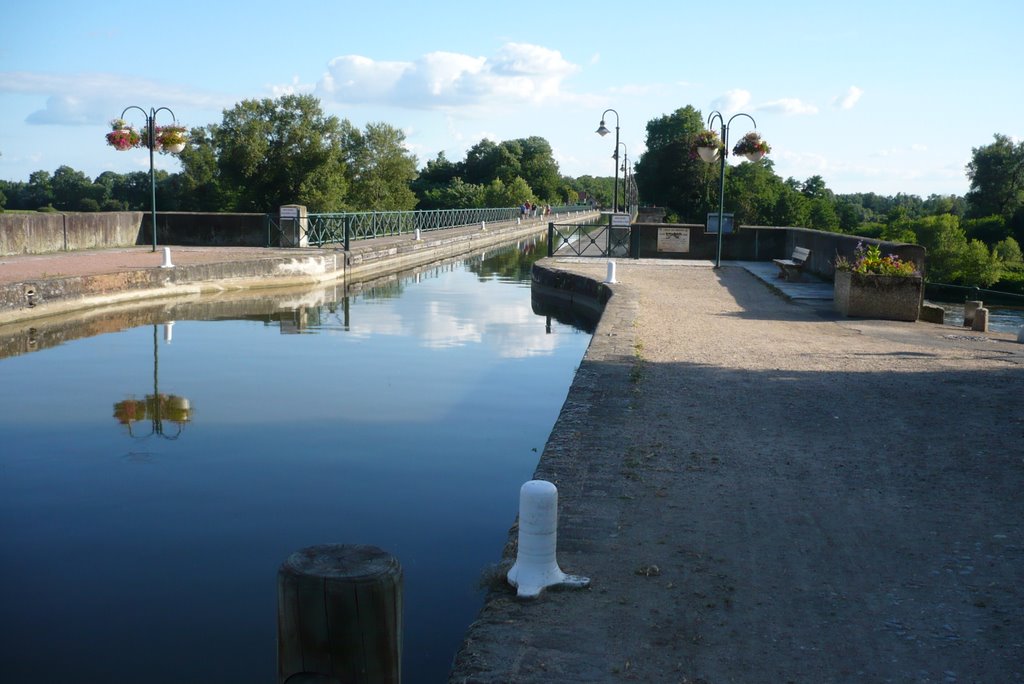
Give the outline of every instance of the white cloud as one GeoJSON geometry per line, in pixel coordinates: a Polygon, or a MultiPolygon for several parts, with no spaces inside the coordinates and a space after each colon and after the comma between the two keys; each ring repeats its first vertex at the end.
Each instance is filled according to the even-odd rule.
{"type": "Polygon", "coordinates": [[[281,85],[271,84],[266,87],[271,93],[274,98],[276,98],[287,95],[292,95],[310,93],[316,88],[315,84],[305,84],[301,83],[299,76],[295,74],[290,83],[281,85]]]}
{"type": "Polygon", "coordinates": [[[600,53],[594,53],[591,57],[589,61],[590,65],[595,65],[599,63],[601,57],[600,53]]]}
{"type": "Polygon", "coordinates": [[[845,110],[853,108],[862,96],[864,92],[862,89],[856,86],[850,86],[844,95],[835,97],[832,102],[833,105],[845,110]]]}
{"type": "Polygon", "coordinates": [[[750,92],[742,89],[734,89],[728,91],[711,102],[711,109],[719,111],[726,114],[734,113],[744,107],[750,102],[751,96],[750,92]]]}
{"type": "Polygon", "coordinates": [[[804,102],[795,98],[784,98],[757,105],[754,109],[757,111],[777,112],[785,115],[813,115],[818,113],[818,107],[804,102]]]}
{"type": "Polygon", "coordinates": [[[509,99],[538,101],[560,95],[563,80],[578,70],[577,66],[565,60],[559,51],[524,43],[507,43],[491,58],[448,52],[435,52],[424,55],[412,62],[380,61],[357,55],[340,56],[331,61],[315,91],[325,98],[348,104],[380,104],[426,109],[488,104],[509,99]]]}
{"type": "Polygon", "coordinates": [[[208,109],[217,109],[232,104],[228,97],[141,78],[109,73],[87,73],[56,75],[31,72],[1,72],[0,77],[0,92],[45,95],[46,99],[44,108],[30,113],[25,119],[28,124],[88,125],[104,123],[118,115],[129,102],[125,102],[125,94],[130,92],[132,101],[159,102],[171,108],[180,107],[208,109]]]}

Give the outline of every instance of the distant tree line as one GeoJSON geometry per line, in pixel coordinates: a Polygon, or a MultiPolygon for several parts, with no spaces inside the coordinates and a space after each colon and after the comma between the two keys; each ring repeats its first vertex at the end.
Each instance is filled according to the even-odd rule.
{"type": "MultiPolygon", "coordinates": [[[[246,100],[223,112],[222,122],[191,129],[189,144],[180,154],[181,172],[156,171],[158,209],[165,211],[269,212],[286,203],[304,203],[312,212],[431,209],[518,205],[524,203],[573,204],[584,200],[604,207],[612,204],[613,177],[562,176],[548,140],[535,136],[499,142],[484,139],[469,149],[462,160],[449,161],[442,151],[419,170],[417,159],[406,149],[404,132],[386,123],[370,123],[360,130],[347,120],[323,114],[319,101],[311,95],[287,95],[276,99],[246,100]]],[[[770,157],[726,167],[725,204],[740,225],[798,226],[920,244],[929,250],[929,278],[936,282],[954,282],[1024,291],[1020,244],[1024,242],[1024,144],[997,133],[993,143],[974,149],[967,171],[971,184],[967,196],[835,194],[818,175],[802,180],[776,176],[770,157]]],[[[693,139],[705,128],[702,113],[689,105],[646,123],[646,150],[634,167],[641,203],[668,207],[670,220],[698,223],[718,207],[719,166],[702,162],[694,153],[693,139]]],[[[105,172],[93,179],[66,165],[53,171],[34,171],[26,182],[0,180],[0,210],[73,211],[149,210],[150,206],[149,172],[105,172]]]]}
{"type": "MultiPolygon", "coordinates": [[[[538,136],[496,143],[486,139],[471,147],[463,161],[449,162],[442,153],[418,171],[416,157],[405,148],[405,133],[387,123],[371,123],[359,130],[347,120],[324,114],[318,100],[310,95],[288,95],[276,99],[246,100],[224,112],[221,123],[190,129],[189,144],[180,154],[181,172],[156,171],[158,209],[165,211],[271,212],[282,204],[301,203],[314,212],[513,206],[523,203],[576,203],[581,195],[601,203],[611,202],[613,180],[585,176],[577,180],[561,176],[549,142],[538,136]]],[[[42,170],[32,173],[27,182],[0,181],[0,209],[54,211],[96,211],[147,210],[151,203],[150,177],[147,171],[125,173],[105,172],[94,179],[66,165],[51,173],[42,170]]]]}
{"type": "MultiPolygon", "coordinates": [[[[873,193],[835,194],[818,175],[802,180],[776,176],[770,157],[726,167],[725,205],[740,225],[795,226],[917,244],[928,249],[928,278],[934,282],[961,283],[1024,293],[1024,270],[1020,246],[1024,241],[1024,144],[997,133],[992,144],[974,149],[967,170],[971,190],[963,197],[932,194],[926,200],[914,195],[881,196],[873,193]]],[[[708,213],[717,211],[719,204],[720,165],[703,163],[695,153],[694,139],[705,127],[703,114],[690,105],[647,122],[646,150],[636,164],[635,175],[642,203],[668,207],[670,220],[703,224],[708,213]]]]}

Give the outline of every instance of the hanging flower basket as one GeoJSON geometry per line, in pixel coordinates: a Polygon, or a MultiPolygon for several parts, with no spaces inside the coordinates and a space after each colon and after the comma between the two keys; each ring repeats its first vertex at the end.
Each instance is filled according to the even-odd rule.
{"type": "Polygon", "coordinates": [[[111,121],[111,131],[105,135],[107,144],[120,151],[128,150],[140,146],[142,139],[139,133],[132,128],[122,119],[115,119],[111,121]]]}
{"type": "Polygon", "coordinates": [[[186,127],[175,124],[157,128],[156,137],[157,144],[162,148],[162,151],[172,153],[180,153],[184,148],[187,141],[186,127]]]}
{"type": "Polygon", "coordinates": [[[733,154],[742,155],[752,162],[758,161],[766,155],[771,149],[769,145],[760,136],[755,130],[744,135],[740,140],[733,148],[733,154]]]}
{"type": "Polygon", "coordinates": [[[120,151],[125,151],[139,146],[142,137],[133,129],[127,128],[112,131],[106,134],[107,143],[111,146],[120,151]]]}
{"type": "Polygon", "coordinates": [[[717,161],[724,150],[724,145],[716,132],[712,130],[704,130],[695,137],[694,142],[694,150],[699,157],[705,162],[710,163],[717,161]]]}

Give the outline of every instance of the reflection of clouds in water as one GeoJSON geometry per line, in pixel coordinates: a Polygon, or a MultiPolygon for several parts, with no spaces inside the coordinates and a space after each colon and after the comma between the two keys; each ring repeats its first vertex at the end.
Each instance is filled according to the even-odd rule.
{"type": "Polygon", "coordinates": [[[410,322],[404,320],[402,314],[391,303],[366,306],[361,306],[355,311],[347,334],[360,338],[368,338],[374,335],[395,336],[411,336],[415,334],[410,326],[410,322]]]}
{"type": "MultiPolygon", "coordinates": [[[[555,337],[546,333],[544,319],[533,313],[529,299],[523,296],[523,289],[483,282],[464,289],[450,289],[435,281],[408,288],[400,299],[365,299],[353,311],[350,327],[346,334],[363,340],[375,335],[415,337],[423,348],[440,350],[485,343],[494,348],[501,358],[523,358],[552,354],[557,344],[555,337]]],[[[471,274],[447,273],[444,278],[477,278],[471,274]]]]}
{"type": "Polygon", "coordinates": [[[427,303],[425,310],[426,317],[419,322],[417,337],[421,340],[421,346],[432,349],[440,349],[458,347],[471,343],[480,343],[483,337],[480,331],[479,321],[472,317],[458,316],[444,310],[451,307],[451,303],[435,300],[427,303]]]}

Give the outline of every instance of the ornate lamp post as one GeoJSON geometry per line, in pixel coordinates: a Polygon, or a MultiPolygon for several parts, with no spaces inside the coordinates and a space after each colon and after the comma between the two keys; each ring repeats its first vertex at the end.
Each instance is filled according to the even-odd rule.
{"type": "MultiPolygon", "coordinates": [[[[628,159],[628,149],[625,143],[618,143],[623,149],[623,162],[620,169],[623,173],[623,198],[624,208],[627,213],[630,213],[629,179],[630,177],[628,159]]],[[[617,161],[617,154],[613,155],[617,161]]]]}
{"type": "Polygon", "coordinates": [[[159,146],[156,136],[156,115],[162,111],[166,111],[172,116],[172,121],[176,122],[176,116],[168,107],[150,108],[149,112],[138,106],[133,105],[125,108],[119,118],[123,120],[128,110],[135,109],[143,113],[146,118],[146,129],[147,133],[145,140],[149,150],[151,189],[151,226],[153,234],[153,251],[157,251],[156,197],[155,186],[154,152],[159,146]]]}
{"type": "Polygon", "coordinates": [[[749,118],[756,129],[757,125],[753,117],[745,113],[736,113],[726,121],[720,112],[714,111],[709,115],[707,126],[710,130],[716,117],[721,127],[721,138],[723,146],[720,156],[720,187],[718,221],[718,235],[715,265],[716,269],[720,267],[722,245],[724,206],[724,191],[726,158],[728,154],[728,138],[729,126],[735,118],[742,116],[749,118]]]}
{"type": "Polygon", "coordinates": [[[618,212],[618,174],[619,166],[618,161],[619,131],[619,115],[617,111],[613,109],[606,109],[602,114],[601,120],[599,126],[596,132],[603,137],[610,133],[609,129],[605,125],[605,116],[609,112],[613,112],[616,116],[615,139],[615,153],[613,157],[615,160],[614,173],[615,171],[615,180],[613,194],[613,212],[618,212]]]}

